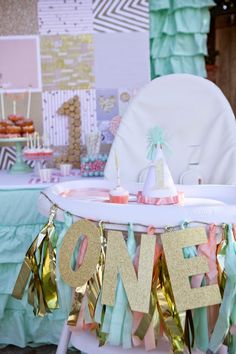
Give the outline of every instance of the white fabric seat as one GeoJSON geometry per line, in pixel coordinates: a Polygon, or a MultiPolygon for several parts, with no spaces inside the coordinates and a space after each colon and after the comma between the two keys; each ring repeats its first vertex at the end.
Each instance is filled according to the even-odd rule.
{"type": "Polygon", "coordinates": [[[199,166],[204,176],[204,183],[221,184],[236,184],[236,131],[235,118],[229,103],[219,88],[212,82],[197,76],[185,74],[172,74],[155,79],[141,89],[139,93],[133,100],[123,118],[113,143],[105,170],[105,177],[111,180],[116,177],[115,158],[115,152],[119,155],[122,182],[136,181],[140,171],[148,164],[147,156],[147,134],[149,129],[157,125],[161,127],[166,134],[171,151],[164,153],[175,183],[179,183],[180,176],[188,168],[191,152],[190,145],[200,145],[199,166]]]}

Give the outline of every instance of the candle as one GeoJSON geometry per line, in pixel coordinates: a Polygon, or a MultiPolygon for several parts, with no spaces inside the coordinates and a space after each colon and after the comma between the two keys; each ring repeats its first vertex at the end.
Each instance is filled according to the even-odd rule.
{"type": "Polygon", "coordinates": [[[1,93],[1,106],[2,118],[4,121],[5,117],[4,102],[3,90],[1,93]]]}
{"type": "Polygon", "coordinates": [[[119,159],[117,153],[115,153],[115,161],[117,173],[117,186],[119,187],[121,185],[120,178],[120,172],[119,159]]]}
{"type": "Polygon", "coordinates": [[[33,145],[32,138],[33,140],[32,135],[31,133],[29,136],[29,144],[31,146],[29,146],[31,150],[33,147],[33,145]]]}
{"type": "Polygon", "coordinates": [[[40,137],[38,133],[37,134],[37,148],[40,149],[40,137]]]}
{"type": "Polygon", "coordinates": [[[28,120],[30,116],[30,112],[31,100],[31,89],[29,89],[28,96],[27,109],[27,113],[26,117],[28,120]]]}
{"type": "Polygon", "coordinates": [[[29,149],[29,136],[28,132],[26,136],[27,140],[27,149],[29,149]]]}
{"type": "Polygon", "coordinates": [[[13,100],[13,115],[16,115],[16,100],[13,100]]]}

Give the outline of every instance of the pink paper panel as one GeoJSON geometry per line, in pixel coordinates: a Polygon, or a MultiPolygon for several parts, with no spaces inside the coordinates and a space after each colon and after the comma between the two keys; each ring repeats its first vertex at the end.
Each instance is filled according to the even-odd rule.
{"type": "Polygon", "coordinates": [[[39,75],[38,71],[39,67],[38,63],[39,61],[37,56],[38,48],[37,38],[35,37],[8,38],[4,37],[5,38],[0,38],[0,71],[1,79],[3,87],[9,90],[15,90],[28,88],[30,85],[34,89],[40,89],[39,75]]]}

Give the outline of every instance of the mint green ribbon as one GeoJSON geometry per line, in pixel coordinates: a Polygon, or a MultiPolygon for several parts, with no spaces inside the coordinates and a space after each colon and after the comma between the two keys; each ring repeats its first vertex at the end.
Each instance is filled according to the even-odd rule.
{"type": "MultiPolygon", "coordinates": [[[[106,307],[106,311],[102,328],[102,332],[109,334],[107,340],[111,345],[118,346],[122,345],[123,347],[127,349],[132,347],[132,343],[131,339],[132,335],[132,325],[133,319],[131,311],[129,307],[128,301],[125,290],[123,286],[122,281],[120,275],[118,275],[118,279],[116,293],[116,298],[115,302],[114,307],[106,307]]],[[[128,229],[128,233],[127,246],[128,252],[132,262],[136,253],[136,243],[135,239],[132,225],[129,225],[128,229]]]]}
{"type": "MultiPolygon", "coordinates": [[[[225,260],[224,269],[226,276],[226,282],[221,306],[219,312],[219,314],[214,330],[210,339],[209,348],[210,352],[217,353],[217,352],[224,341],[226,337],[229,332],[230,327],[232,323],[232,316],[234,312],[234,308],[236,299],[236,244],[233,235],[232,229],[232,225],[228,225],[228,233],[227,238],[228,240],[226,248],[225,260]]],[[[234,339],[232,345],[235,346],[234,339]]]]}
{"type": "Polygon", "coordinates": [[[169,150],[170,152],[170,148],[166,141],[165,136],[164,138],[164,133],[163,129],[157,126],[153,128],[151,128],[148,132],[148,149],[147,158],[152,161],[155,159],[157,151],[157,148],[161,146],[169,150]]]}
{"type": "MultiPolygon", "coordinates": [[[[66,313],[65,318],[69,315],[71,307],[71,300],[70,302],[71,296],[71,289],[62,279],[59,270],[59,257],[57,257],[56,260],[57,265],[56,268],[56,274],[57,284],[58,282],[59,301],[63,309],[65,309],[66,313]]],[[[68,230],[73,223],[73,218],[71,214],[65,211],[64,216],[64,227],[60,234],[59,234],[57,242],[57,250],[58,252],[60,248],[63,240],[68,230]]],[[[76,264],[75,258],[73,262],[75,266],[75,262],[76,264]]]]}

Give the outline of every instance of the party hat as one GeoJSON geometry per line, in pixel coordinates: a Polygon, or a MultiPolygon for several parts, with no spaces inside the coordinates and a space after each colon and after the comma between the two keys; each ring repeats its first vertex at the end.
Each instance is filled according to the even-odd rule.
{"type": "Polygon", "coordinates": [[[163,147],[168,147],[164,137],[164,133],[162,129],[158,127],[151,128],[148,133],[148,138],[149,144],[148,149],[148,153],[147,157],[151,162],[148,168],[148,170],[142,193],[142,202],[152,204],[173,204],[178,203],[178,193],[164,155],[163,151],[163,147]]]}

